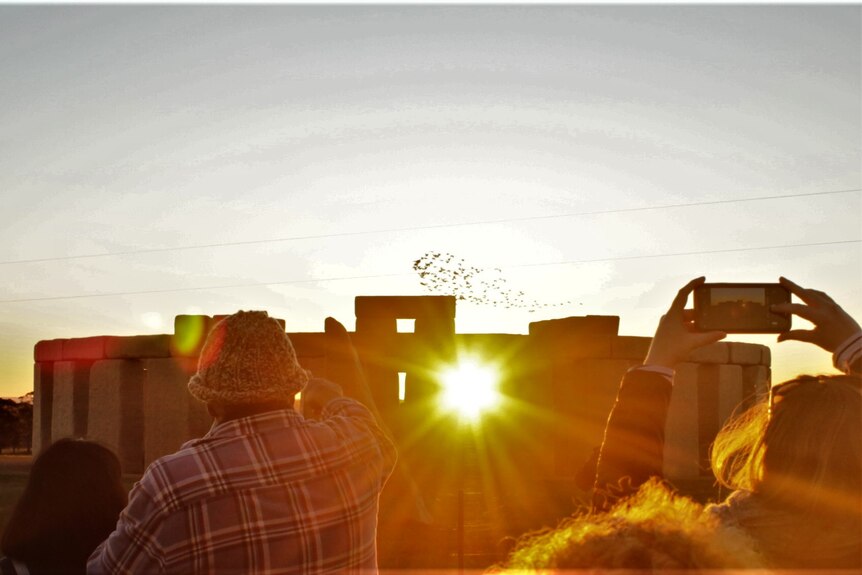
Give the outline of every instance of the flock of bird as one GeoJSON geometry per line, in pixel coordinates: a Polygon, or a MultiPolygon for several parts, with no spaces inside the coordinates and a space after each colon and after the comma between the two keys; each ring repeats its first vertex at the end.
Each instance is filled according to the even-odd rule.
{"type": "Polygon", "coordinates": [[[465,260],[450,253],[429,251],[413,262],[413,270],[418,274],[421,286],[431,293],[443,295],[453,295],[458,300],[480,305],[487,305],[509,309],[525,309],[531,312],[541,309],[571,305],[570,301],[555,303],[545,303],[528,297],[524,291],[511,288],[499,268],[485,269],[468,264],[465,260]]]}

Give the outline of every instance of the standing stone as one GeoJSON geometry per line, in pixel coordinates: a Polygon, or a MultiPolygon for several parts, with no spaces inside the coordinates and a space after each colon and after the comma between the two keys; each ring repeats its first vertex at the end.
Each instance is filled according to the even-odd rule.
{"type": "Polygon", "coordinates": [[[683,363],[676,366],[673,387],[666,425],[664,459],[664,475],[671,481],[678,479],[687,480],[700,477],[698,419],[698,364],[683,363]]]}
{"type": "Polygon", "coordinates": [[[756,403],[768,400],[771,376],[769,367],[761,365],[756,366],[747,366],[743,367],[742,375],[743,387],[743,395],[746,407],[750,407],[756,403]]]}
{"type": "Polygon", "coordinates": [[[32,452],[37,455],[52,442],[53,376],[53,362],[37,362],[34,366],[34,392],[33,419],[32,452]]]}
{"type": "Polygon", "coordinates": [[[93,362],[85,361],[59,361],[54,363],[54,381],[51,432],[51,441],[66,437],[85,437],[87,433],[87,427],[89,392],[88,388],[90,369],[93,362]]]}
{"type": "Polygon", "coordinates": [[[116,452],[120,460],[124,473],[141,473],[144,468],[144,435],[143,400],[144,370],[141,360],[102,360],[93,364],[90,375],[88,438],[105,443],[116,452]]]}
{"type": "Polygon", "coordinates": [[[722,365],[718,367],[718,385],[719,389],[718,408],[718,428],[716,432],[735,414],[741,411],[744,398],[743,369],[742,365],[722,365]]]}
{"type": "Polygon", "coordinates": [[[697,413],[700,475],[704,476],[709,474],[710,466],[710,448],[721,425],[721,376],[726,365],[710,364],[701,364],[698,371],[698,400],[697,413]]]}
{"type": "Polygon", "coordinates": [[[553,364],[553,404],[560,420],[554,450],[554,474],[559,477],[572,478],[579,474],[590,461],[594,451],[601,446],[607,419],[614,404],[622,377],[635,362],[627,360],[597,359],[585,359],[553,364]]]}
{"type": "Polygon", "coordinates": [[[196,371],[197,361],[193,358],[143,359],[146,376],[143,394],[143,409],[145,421],[144,436],[144,458],[147,465],[159,457],[174,452],[186,441],[205,434],[211,423],[204,404],[194,399],[188,391],[187,385],[190,378],[196,371]]]}

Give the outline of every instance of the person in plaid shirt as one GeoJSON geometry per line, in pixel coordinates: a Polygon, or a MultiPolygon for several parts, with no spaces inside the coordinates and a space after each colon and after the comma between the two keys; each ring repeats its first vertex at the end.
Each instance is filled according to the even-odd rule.
{"type": "Polygon", "coordinates": [[[237,312],[216,325],[208,337],[188,388],[194,397],[206,403],[215,423],[205,437],[185,443],[179,451],[153,462],[135,487],[113,533],[91,554],[87,573],[243,573],[288,573],[373,572],[377,570],[376,537],[379,495],[396,461],[395,447],[367,406],[342,395],[340,387],[324,380],[311,379],[298,363],[291,342],[278,322],[263,312],[237,312]],[[320,420],[307,419],[293,410],[293,397],[304,385],[303,402],[320,420]]]}

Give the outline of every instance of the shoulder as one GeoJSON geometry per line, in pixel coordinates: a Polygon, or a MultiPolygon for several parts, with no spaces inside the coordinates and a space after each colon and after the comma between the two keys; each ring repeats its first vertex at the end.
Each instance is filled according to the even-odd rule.
{"type": "Polygon", "coordinates": [[[752,492],[744,490],[738,490],[731,493],[724,502],[708,505],[706,509],[707,514],[718,519],[723,523],[739,523],[743,518],[760,513],[761,506],[756,496],[752,492]]]}
{"type": "Polygon", "coordinates": [[[135,484],[130,492],[128,510],[139,516],[151,516],[163,514],[172,510],[178,505],[178,492],[182,485],[186,484],[203,474],[198,448],[195,442],[189,442],[181,447],[179,451],[162,457],[153,462],[148,466],[140,480],[135,484]]]}

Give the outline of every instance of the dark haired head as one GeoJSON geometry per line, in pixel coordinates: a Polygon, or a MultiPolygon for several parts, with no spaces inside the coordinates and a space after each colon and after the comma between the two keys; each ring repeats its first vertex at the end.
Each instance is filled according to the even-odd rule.
{"type": "Polygon", "coordinates": [[[23,562],[35,570],[58,573],[84,573],[86,561],[91,552],[114,530],[119,514],[126,504],[127,494],[123,485],[119,460],[111,450],[97,443],[72,439],[61,439],[44,450],[33,463],[25,490],[16,505],[0,542],[0,548],[5,555],[23,562]]]}

